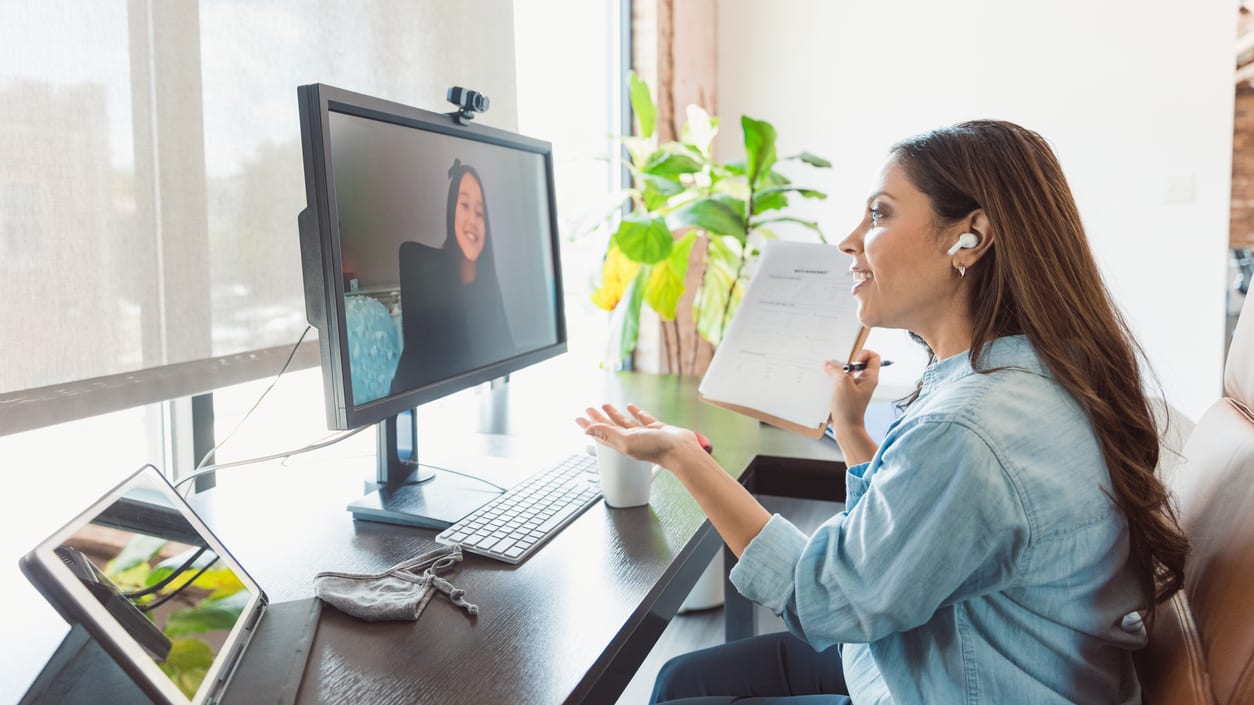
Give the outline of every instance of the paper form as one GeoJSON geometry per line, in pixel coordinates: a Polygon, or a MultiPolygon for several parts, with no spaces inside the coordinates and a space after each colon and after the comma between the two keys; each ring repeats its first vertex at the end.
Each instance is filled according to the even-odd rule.
{"type": "Polygon", "coordinates": [[[770,241],[764,247],[754,276],[698,390],[708,399],[755,409],[810,428],[828,418],[832,382],[823,371],[824,360],[833,359],[846,362],[861,328],[856,315],[857,303],[850,292],[854,283],[849,268],[853,261],[835,246],[813,243],[770,241]]]}

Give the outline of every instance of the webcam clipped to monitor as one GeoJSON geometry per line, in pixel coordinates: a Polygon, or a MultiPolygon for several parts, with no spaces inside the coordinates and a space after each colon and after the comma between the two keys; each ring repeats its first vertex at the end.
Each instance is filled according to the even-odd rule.
{"type": "Polygon", "coordinates": [[[349,506],[356,518],[443,529],[496,495],[482,484],[418,466],[415,407],[502,376],[565,352],[567,343],[563,306],[551,144],[464,120],[463,111],[488,107],[482,94],[455,87],[449,95],[460,111],[442,114],[315,83],[298,88],[308,206],[298,215],[308,320],[318,330],[328,427],[338,429],[378,426],[377,489],[349,506]]]}

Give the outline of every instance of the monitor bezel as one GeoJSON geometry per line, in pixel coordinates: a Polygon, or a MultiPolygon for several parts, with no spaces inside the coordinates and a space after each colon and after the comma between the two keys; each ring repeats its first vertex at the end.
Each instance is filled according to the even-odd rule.
{"type": "Polygon", "coordinates": [[[319,331],[319,345],[328,427],[345,430],[381,422],[420,405],[508,374],[566,352],[567,344],[552,148],[550,143],[500,129],[474,124],[460,125],[453,117],[322,84],[298,86],[306,189],[306,208],[300,215],[301,246],[308,322],[319,331]],[[548,211],[557,342],[399,394],[391,395],[359,405],[353,403],[345,314],[340,238],[328,126],[330,111],[538,154],[543,158],[548,211]]]}

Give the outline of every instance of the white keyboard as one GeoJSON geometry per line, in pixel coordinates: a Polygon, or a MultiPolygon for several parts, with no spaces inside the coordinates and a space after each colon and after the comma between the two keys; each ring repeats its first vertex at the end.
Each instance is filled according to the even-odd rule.
{"type": "Polygon", "coordinates": [[[436,538],[437,542],[446,545],[460,544],[464,550],[512,564],[519,564],[601,497],[595,456],[579,452],[530,477],[444,530],[436,538]]]}

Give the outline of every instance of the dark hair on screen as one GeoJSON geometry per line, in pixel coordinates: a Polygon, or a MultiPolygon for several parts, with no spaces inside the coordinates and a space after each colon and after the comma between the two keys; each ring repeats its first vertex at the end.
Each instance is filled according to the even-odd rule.
{"type": "Polygon", "coordinates": [[[1105,287],[1086,237],[1074,198],[1052,149],[1039,134],[1009,122],[984,120],[967,122],[909,138],[892,147],[891,156],[917,188],[928,196],[939,227],[946,227],[982,208],[995,235],[994,244],[965,275],[977,295],[969,298],[973,329],[970,359],[977,364],[985,346],[997,337],[1025,334],[1055,378],[1084,410],[1092,425],[1110,473],[1114,497],[1129,526],[1131,559],[1140,585],[1152,605],[1167,599],[1182,586],[1189,543],[1180,529],[1166,489],[1155,473],[1159,452],[1159,432],[1151,406],[1142,390],[1141,363],[1144,355],[1105,287]]]}

